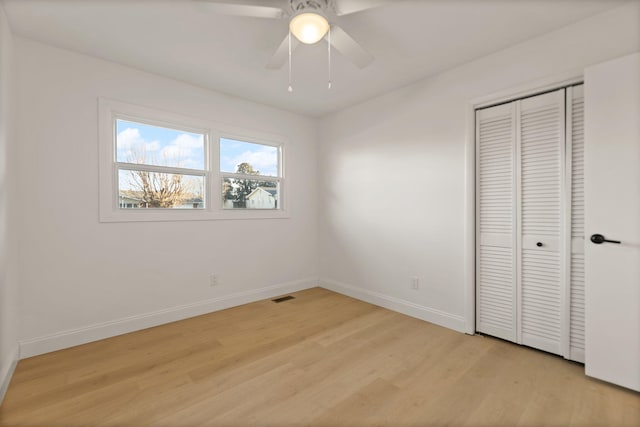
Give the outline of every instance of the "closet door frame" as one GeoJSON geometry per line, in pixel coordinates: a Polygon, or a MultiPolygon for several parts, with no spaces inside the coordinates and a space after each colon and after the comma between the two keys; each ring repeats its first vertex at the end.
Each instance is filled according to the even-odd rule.
{"type": "MultiPolygon", "coordinates": [[[[498,90],[483,96],[468,100],[467,106],[467,135],[465,149],[465,245],[465,280],[464,291],[465,323],[464,332],[471,335],[476,333],[476,255],[477,234],[476,223],[477,219],[476,210],[476,121],[475,117],[477,109],[484,108],[543,93],[583,83],[584,75],[571,72],[558,75],[524,84],[503,90],[498,90]]],[[[563,319],[563,327],[567,328],[567,319],[563,319]]]]}

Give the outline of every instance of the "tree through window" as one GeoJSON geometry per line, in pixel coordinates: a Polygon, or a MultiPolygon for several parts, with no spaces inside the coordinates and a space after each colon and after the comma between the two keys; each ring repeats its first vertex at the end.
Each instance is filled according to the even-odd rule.
{"type": "Polygon", "coordinates": [[[193,209],[204,208],[206,201],[204,189],[205,179],[205,135],[201,134],[117,119],[116,124],[116,162],[118,170],[118,190],[121,209],[144,208],[169,209],[193,209]]]}
{"type": "Polygon", "coordinates": [[[228,209],[279,209],[279,190],[281,178],[280,167],[280,151],[278,147],[274,146],[220,138],[220,170],[223,178],[222,185],[223,208],[228,209]]]}

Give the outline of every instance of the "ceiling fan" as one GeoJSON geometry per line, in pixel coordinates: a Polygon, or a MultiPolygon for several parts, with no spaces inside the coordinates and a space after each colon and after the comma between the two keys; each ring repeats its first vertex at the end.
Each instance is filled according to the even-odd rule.
{"type": "Polygon", "coordinates": [[[290,32],[294,37],[286,36],[266,65],[267,69],[280,69],[286,62],[290,51],[296,48],[300,42],[307,44],[314,44],[325,38],[335,50],[352,61],[358,68],[364,68],[374,60],[373,56],[368,52],[346,32],[334,22],[335,18],[388,4],[392,0],[197,0],[214,13],[229,15],[276,19],[288,19],[290,32]]]}

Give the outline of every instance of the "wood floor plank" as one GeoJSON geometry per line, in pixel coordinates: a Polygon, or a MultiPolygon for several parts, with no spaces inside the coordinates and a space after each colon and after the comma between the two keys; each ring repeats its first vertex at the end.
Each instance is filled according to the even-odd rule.
{"type": "Polygon", "coordinates": [[[323,427],[346,426],[366,427],[373,426],[415,427],[431,426],[640,426],[640,394],[585,377],[583,366],[549,354],[488,337],[468,336],[319,288],[293,293],[294,299],[276,304],[269,299],[20,361],[0,410],[0,427],[81,427],[304,426],[323,427]]]}

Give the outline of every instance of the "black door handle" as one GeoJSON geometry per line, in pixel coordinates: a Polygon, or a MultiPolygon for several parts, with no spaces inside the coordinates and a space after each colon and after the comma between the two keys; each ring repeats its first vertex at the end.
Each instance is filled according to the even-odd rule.
{"type": "Polygon", "coordinates": [[[536,245],[538,247],[542,247],[543,245],[543,243],[541,242],[537,242],[536,245]]]}
{"type": "Polygon", "coordinates": [[[613,240],[607,240],[603,235],[599,234],[593,234],[590,239],[593,243],[597,244],[601,244],[604,242],[619,244],[621,243],[621,241],[613,240]]]}

